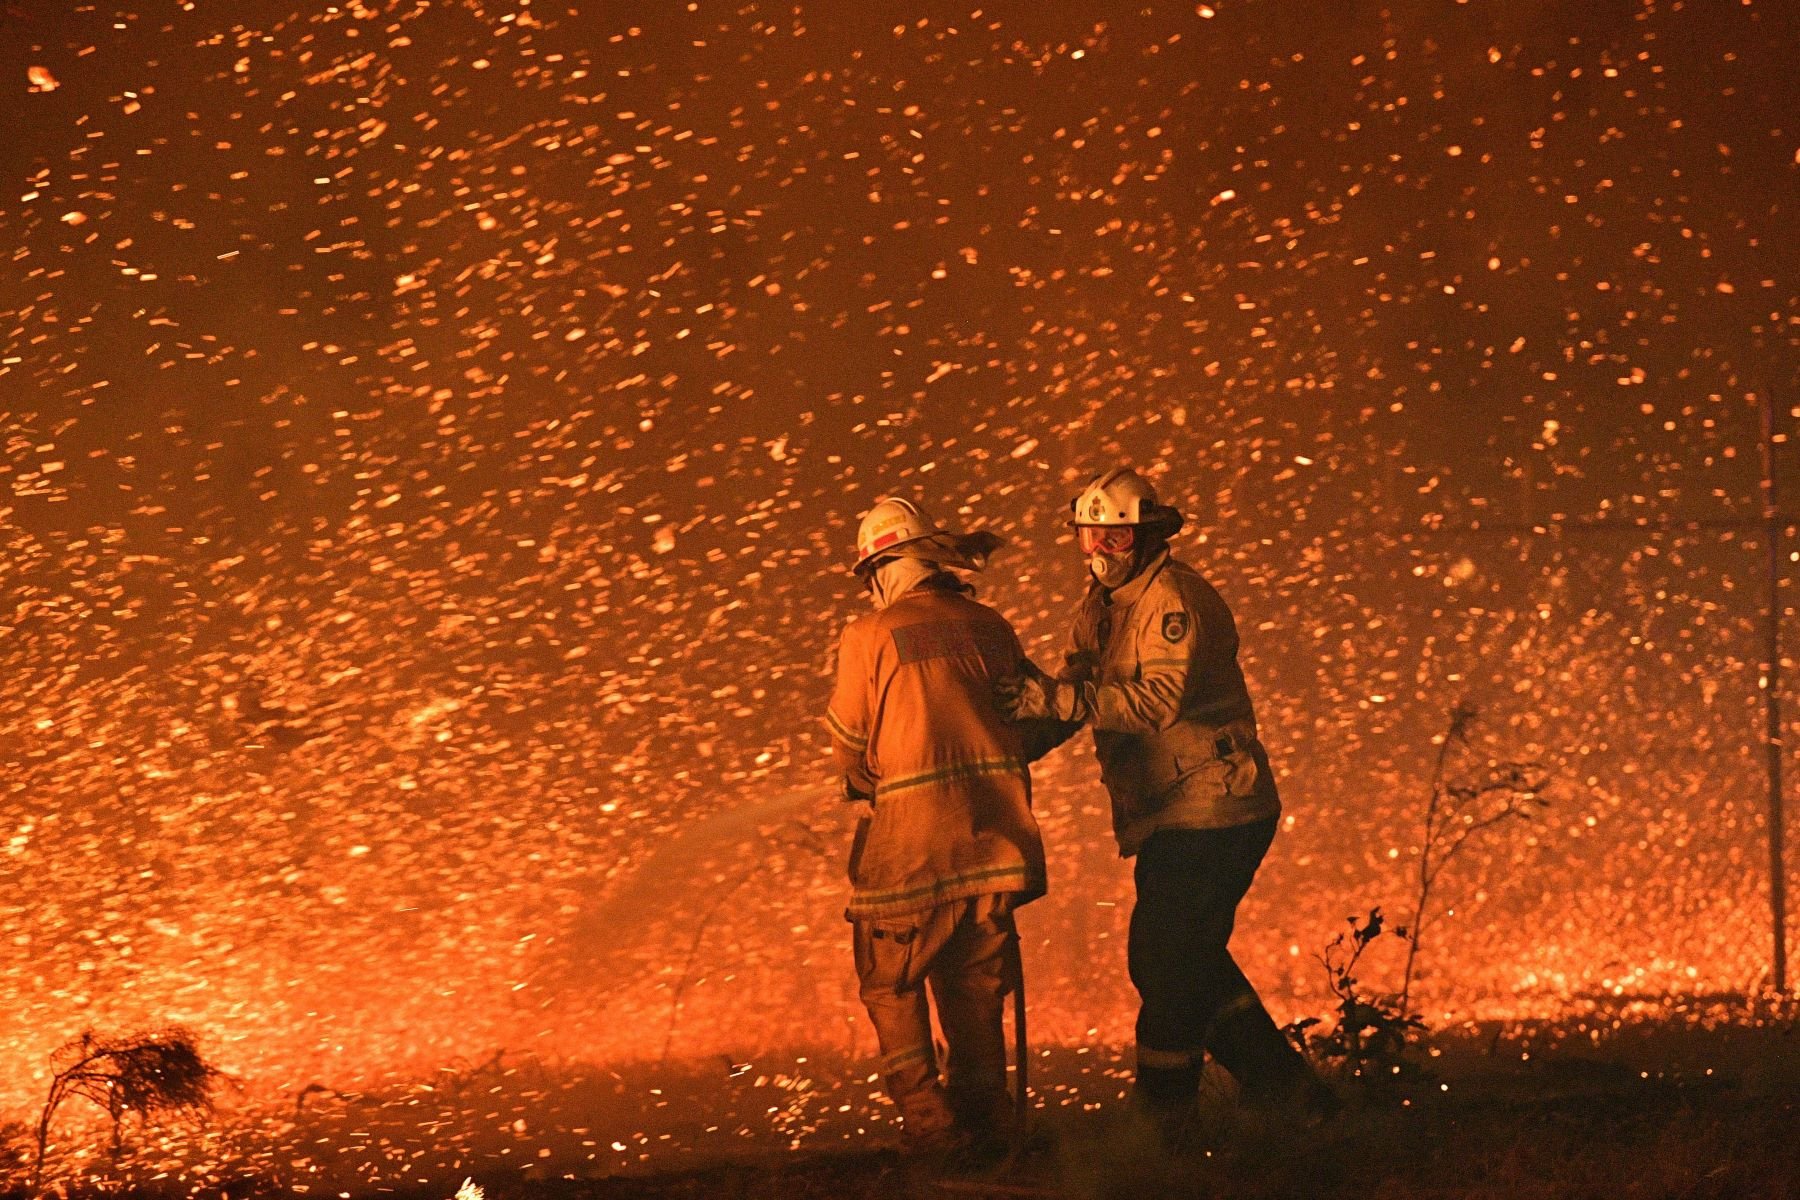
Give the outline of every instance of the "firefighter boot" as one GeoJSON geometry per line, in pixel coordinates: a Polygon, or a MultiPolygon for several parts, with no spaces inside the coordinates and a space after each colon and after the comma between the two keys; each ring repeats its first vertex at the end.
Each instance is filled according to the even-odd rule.
{"type": "Polygon", "coordinates": [[[1241,1103],[1252,1111],[1296,1121],[1309,1128],[1335,1117],[1343,1105],[1331,1088],[1315,1074],[1311,1065],[1280,1031],[1255,995],[1246,994],[1227,1004],[1210,1028],[1206,1042],[1208,1052],[1238,1081],[1241,1103]]]}
{"type": "Polygon", "coordinates": [[[1163,1150],[1172,1152],[1181,1150],[1191,1142],[1198,1130],[1198,1093],[1203,1067],[1190,1061],[1179,1065],[1153,1065],[1144,1062],[1145,1054],[1140,1051],[1137,1075],[1131,1094],[1131,1108],[1150,1124],[1163,1150]]]}
{"type": "Polygon", "coordinates": [[[903,1120],[902,1150],[909,1155],[931,1156],[959,1149],[968,1141],[967,1135],[955,1128],[954,1118],[942,1088],[934,1077],[929,1083],[907,1090],[896,1090],[890,1078],[889,1087],[903,1120]]]}

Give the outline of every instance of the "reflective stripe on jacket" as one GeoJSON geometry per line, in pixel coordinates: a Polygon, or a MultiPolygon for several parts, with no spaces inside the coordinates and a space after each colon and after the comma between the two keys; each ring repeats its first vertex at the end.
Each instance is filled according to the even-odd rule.
{"type": "Polygon", "coordinates": [[[1110,593],[1095,583],[1077,610],[1065,677],[1082,683],[1091,708],[1096,752],[1113,806],[1114,830],[1123,856],[1132,856],[1150,834],[1161,828],[1227,828],[1266,818],[1280,812],[1280,803],[1266,755],[1258,739],[1252,703],[1237,657],[1239,643],[1234,619],[1220,594],[1199,574],[1164,551],[1133,580],[1110,593]]]}
{"type": "Polygon", "coordinates": [[[1045,872],[1042,841],[1032,809],[1025,733],[1004,721],[992,703],[991,680],[1020,671],[1024,656],[1011,626],[996,612],[959,591],[920,585],[878,612],[859,617],[846,628],[839,648],[836,684],[825,718],[835,744],[839,767],[859,791],[874,794],[874,814],[851,866],[853,891],[848,913],[852,920],[922,911],[953,900],[991,893],[1012,893],[1019,904],[1044,894],[1045,872]]]}

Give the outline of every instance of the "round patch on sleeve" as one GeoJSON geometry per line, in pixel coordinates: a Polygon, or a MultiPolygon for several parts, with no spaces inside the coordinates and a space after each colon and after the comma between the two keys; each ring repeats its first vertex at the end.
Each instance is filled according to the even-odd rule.
{"type": "Polygon", "coordinates": [[[1187,635],[1189,627],[1188,615],[1184,612],[1171,612],[1165,614],[1162,619],[1162,634],[1166,641],[1173,643],[1177,643],[1183,640],[1187,635]]]}

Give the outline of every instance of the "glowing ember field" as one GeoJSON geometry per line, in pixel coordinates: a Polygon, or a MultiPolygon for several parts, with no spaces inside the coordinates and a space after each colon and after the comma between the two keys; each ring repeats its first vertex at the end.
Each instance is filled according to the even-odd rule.
{"type": "MultiPolygon", "coordinates": [[[[509,1090],[620,1096],[626,1077],[726,1080],[638,1146],[566,1121],[574,1160],[651,1165],[714,1139],[841,1141],[882,1120],[841,910],[848,823],[829,789],[822,712],[837,628],[864,603],[844,570],[856,516],[889,490],[1011,540],[981,588],[1051,664],[1084,581],[1063,508],[1090,472],[1126,459],[1195,518],[1178,546],[1231,600],[1287,807],[1286,828],[1240,915],[1237,952],[1282,1019],[1325,1008],[1317,951],[1352,912],[1407,913],[1432,743],[1458,699],[1481,706],[1483,752],[1542,760],[1555,774],[1551,807],[1474,845],[1448,874],[1419,989],[1432,1024],[1585,1015],[1596,996],[1670,1005],[1769,985],[1770,913],[1761,688],[1764,533],[1722,526],[1762,515],[1758,404],[1772,391],[1782,431],[1800,416],[1794,5],[1660,0],[1184,4],[913,6],[903,25],[848,4],[219,0],[116,6],[8,0],[0,11],[0,893],[0,1115],[35,1120],[53,1049],[81,1032],[185,1024],[245,1089],[232,1104],[290,1116],[296,1092],[471,1086],[497,1049],[509,1090]],[[1665,531],[1564,535],[1563,520],[1678,522],[1665,531]],[[817,1085],[794,1117],[781,1079],[817,1085]]],[[[1094,1046],[1086,1100],[1113,1096],[1134,1008],[1122,955],[1130,894],[1088,748],[1075,742],[1039,771],[1053,892],[1024,917],[1035,1040],[1065,1063],[1094,1046]]],[[[1783,635],[1794,677],[1793,536],[1786,536],[1783,635]]],[[[493,1113],[532,1155],[530,1103],[493,1113]]],[[[1776,457],[1792,505],[1800,480],[1791,436],[1776,457]]],[[[404,1177],[405,1142],[363,1182],[404,1177]]]]}

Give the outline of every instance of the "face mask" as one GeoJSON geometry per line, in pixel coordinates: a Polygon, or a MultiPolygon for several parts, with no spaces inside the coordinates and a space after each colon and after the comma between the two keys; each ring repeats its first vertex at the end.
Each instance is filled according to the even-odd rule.
{"type": "Polygon", "coordinates": [[[1136,561],[1135,552],[1129,550],[1122,553],[1096,552],[1090,556],[1088,565],[1092,574],[1101,585],[1110,590],[1117,589],[1129,581],[1135,573],[1136,561]]]}
{"type": "Polygon", "coordinates": [[[1079,546],[1089,557],[1089,568],[1096,580],[1104,587],[1110,590],[1124,585],[1136,573],[1138,539],[1135,528],[1128,526],[1083,526],[1078,528],[1079,546]]]}

